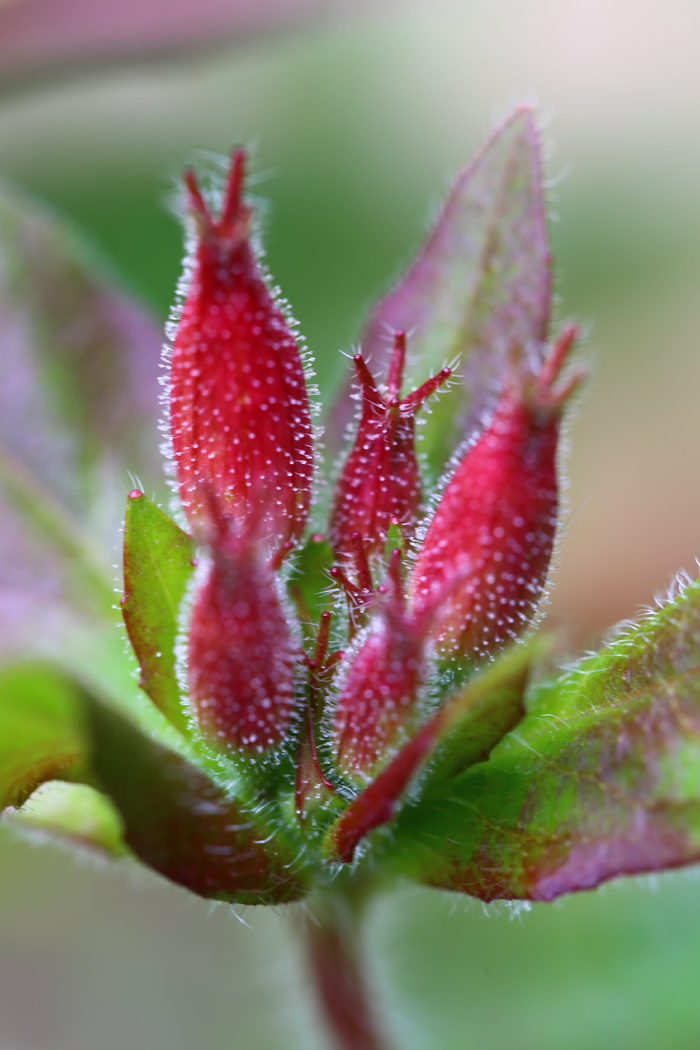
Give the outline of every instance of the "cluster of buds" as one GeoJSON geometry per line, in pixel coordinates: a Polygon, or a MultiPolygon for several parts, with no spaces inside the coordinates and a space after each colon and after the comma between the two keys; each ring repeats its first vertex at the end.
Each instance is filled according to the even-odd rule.
{"type": "Polygon", "coordinates": [[[213,214],[192,171],[185,175],[186,209],[193,239],[188,288],[171,351],[169,370],[169,424],[179,500],[200,556],[184,621],[184,703],[202,738],[214,752],[250,771],[293,763],[295,817],[304,828],[321,800],[341,808],[353,799],[379,798],[379,806],[359,808],[364,833],[387,815],[426,750],[414,744],[444,702],[440,693],[446,668],[478,668],[522,634],[535,614],[545,583],[558,521],[557,448],[562,413],[580,376],[560,377],[577,332],[568,327],[552,347],[533,355],[530,347],[512,346],[505,369],[500,397],[478,432],[457,452],[433,502],[425,501],[416,446],[416,416],[429,398],[436,400],[453,371],[446,366],[409,394],[402,391],[410,335],[395,330],[384,380],[374,375],[360,351],[353,358],[355,393],[359,406],[354,436],[336,482],[328,521],[305,542],[314,486],[312,412],[303,359],[293,328],[268,287],[251,238],[253,215],[244,195],[245,153],[234,152],[219,215],[213,214]],[[330,553],[311,612],[294,580],[308,547],[326,544],[330,553]],[[400,763],[399,781],[385,774],[400,763]]]}
{"type": "MultiPolygon", "coordinates": [[[[207,895],[254,902],[289,899],[343,864],[353,864],[372,830],[390,822],[409,793],[446,764],[480,761],[522,716],[529,649],[510,666],[513,649],[535,619],[545,585],[559,518],[558,447],[562,417],[581,375],[566,365],[577,331],[569,326],[551,345],[541,336],[547,320],[538,316],[527,339],[512,324],[507,346],[490,355],[494,395],[475,426],[464,430],[435,490],[426,483],[417,425],[430,410],[439,416],[464,388],[454,365],[419,374],[421,329],[416,297],[440,298],[431,257],[413,268],[398,295],[385,301],[394,313],[382,343],[370,337],[352,359],[352,376],[333,415],[336,425],[355,401],[354,424],[330,494],[316,466],[313,396],[294,324],[267,284],[245,187],[246,154],[235,150],[217,206],[206,199],[192,170],[184,178],[184,201],[190,244],[182,305],[168,357],[168,429],[181,528],[138,492],[132,494],[125,535],[125,619],[146,690],[185,740],[186,753],[167,759],[162,790],[168,822],[190,828],[191,850],[180,842],[172,858],[161,844],[139,854],[158,870],[207,895]],[[205,858],[193,876],[188,858],[203,841],[205,858]],[[248,856],[253,868],[239,884],[234,868],[248,856]],[[226,837],[235,834],[248,842],[240,857],[226,837]],[[172,783],[206,786],[173,791],[172,783]],[[405,377],[419,373],[412,390],[405,377]]],[[[528,157],[529,114],[522,111],[494,138],[483,164],[513,139],[528,157]]],[[[439,226],[426,251],[450,254],[453,241],[439,226]]],[[[541,292],[527,292],[548,311],[547,255],[541,292]]],[[[454,222],[448,200],[443,228],[454,222]]]]}

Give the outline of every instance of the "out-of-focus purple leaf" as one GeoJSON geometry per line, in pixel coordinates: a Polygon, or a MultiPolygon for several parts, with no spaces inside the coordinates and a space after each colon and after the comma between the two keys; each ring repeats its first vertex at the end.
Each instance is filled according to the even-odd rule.
{"type": "Polygon", "coordinates": [[[128,468],[142,470],[147,480],[157,477],[157,374],[161,339],[159,329],[140,309],[101,276],[102,267],[54,217],[18,195],[2,189],[0,199],[0,449],[0,652],[37,648],[37,639],[88,601],[90,610],[110,605],[112,552],[125,492],[129,489],[128,468]]]}
{"type": "MultiPolygon", "coordinates": [[[[167,0],[124,0],[119,5],[103,0],[11,0],[0,6],[0,81],[22,73],[112,60],[142,58],[152,55],[191,50],[284,27],[301,19],[329,13],[329,3],[320,0],[202,0],[198,3],[172,3],[167,0]]],[[[334,2],[331,10],[336,11],[340,5],[334,2]]]]}
{"type": "Polygon", "coordinates": [[[430,791],[398,816],[391,853],[398,868],[405,874],[441,888],[458,890],[489,900],[500,898],[550,900],[566,892],[593,888],[605,880],[625,874],[654,871],[700,862],[700,583],[689,583],[681,595],[563,676],[535,689],[526,718],[494,749],[489,758],[430,791]]]}
{"type": "MultiPolygon", "coordinates": [[[[422,432],[422,446],[435,470],[439,468],[498,393],[507,353],[515,344],[539,354],[548,331],[551,300],[551,265],[543,197],[541,147],[533,111],[523,105],[495,131],[472,163],[458,176],[425,243],[399,282],[373,309],[361,340],[362,351],[380,373],[388,364],[394,331],[407,331],[409,370],[414,383],[425,379],[443,365],[457,358],[461,381],[439,396],[422,432]]],[[[343,391],[328,420],[328,440],[331,448],[338,448],[355,409],[349,384],[343,391]]]]}
{"type": "Polygon", "coordinates": [[[223,789],[190,761],[144,736],[131,722],[108,708],[88,699],[85,707],[89,736],[92,742],[91,768],[118,810],[124,825],[124,841],[141,861],[165,877],[203,897],[250,904],[280,903],[301,897],[307,888],[307,879],[296,848],[288,840],[289,833],[269,817],[230,798],[223,789]]]}

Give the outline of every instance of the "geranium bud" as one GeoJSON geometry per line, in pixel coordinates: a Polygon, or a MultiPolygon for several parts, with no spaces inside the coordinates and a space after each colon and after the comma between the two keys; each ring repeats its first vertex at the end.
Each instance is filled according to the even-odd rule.
{"type": "Polygon", "coordinates": [[[533,372],[521,358],[511,360],[509,377],[490,423],[466,453],[448,483],[424,537],[409,581],[413,611],[432,615],[437,651],[444,656],[480,659],[491,656],[520,634],[529,622],[540,599],[549,566],[558,519],[557,450],[561,418],[565,404],[582,377],[578,371],[557,385],[557,379],[578,330],[572,327],[565,330],[538,371],[533,372]]]}
{"type": "Polygon", "coordinates": [[[330,525],[330,540],[337,554],[349,558],[354,557],[355,535],[359,533],[368,555],[383,553],[391,521],[397,521],[409,531],[415,523],[421,499],[421,483],[415,448],[415,415],[423,403],[452,373],[447,367],[404,399],[400,397],[405,361],[406,333],[396,332],[385,394],[381,393],[362,355],[358,353],[353,359],[362,399],[361,414],[356,438],[338,481],[330,525]]]}
{"type": "Polygon", "coordinates": [[[186,174],[187,205],[196,230],[188,291],[173,344],[170,373],[170,427],[180,499],[192,526],[207,535],[212,498],[218,515],[228,516],[241,529],[249,521],[252,508],[258,508],[258,522],[274,551],[299,538],[307,518],[310,499],[313,456],[309,402],[299,348],[281,310],[266,285],[250,241],[251,211],[242,198],[245,155],[241,149],[234,153],[220,216],[212,216],[192,172],[186,174]]]}
{"type": "Polygon", "coordinates": [[[190,703],[200,729],[213,745],[226,750],[253,754],[265,752],[280,742],[287,732],[293,712],[295,646],[276,587],[269,561],[250,539],[230,533],[217,539],[206,576],[195,596],[189,628],[188,665],[190,703]]]}
{"type": "Polygon", "coordinates": [[[339,769],[345,773],[358,774],[371,772],[395,741],[399,732],[409,721],[425,679],[426,665],[424,651],[425,629],[408,615],[402,596],[399,569],[400,551],[393,551],[388,583],[381,588],[377,599],[379,608],[371,624],[367,635],[351,661],[339,686],[333,721],[332,736],[339,769]]]}

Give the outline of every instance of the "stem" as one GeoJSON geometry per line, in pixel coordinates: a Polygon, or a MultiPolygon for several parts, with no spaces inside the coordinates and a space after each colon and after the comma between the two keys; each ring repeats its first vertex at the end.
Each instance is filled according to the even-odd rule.
{"type": "Polygon", "coordinates": [[[322,1013],[338,1050],[388,1050],[388,1045],[378,1031],[374,1007],[359,949],[359,914],[362,902],[341,891],[337,891],[311,904],[312,912],[303,915],[302,924],[305,937],[310,973],[322,1013]]]}

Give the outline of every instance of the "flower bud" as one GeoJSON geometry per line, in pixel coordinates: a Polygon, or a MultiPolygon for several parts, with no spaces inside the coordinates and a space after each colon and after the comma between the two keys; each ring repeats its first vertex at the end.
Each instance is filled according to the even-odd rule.
{"type": "Polygon", "coordinates": [[[410,591],[414,613],[430,613],[437,651],[445,657],[489,658],[522,632],[534,613],[546,579],[558,521],[557,449],[563,408],[582,375],[575,373],[556,388],[555,384],[577,331],[566,329],[537,373],[531,372],[522,360],[511,360],[511,373],[490,423],[466,453],[448,483],[428,527],[411,574],[410,591]]]}
{"type": "Polygon", "coordinates": [[[349,558],[355,557],[356,535],[360,534],[366,556],[383,552],[390,526],[394,521],[410,531],[415,524],[421,498],[421,483],[415,448],[415,415],[423,403],[452,373],[447,367],[404,399],[400,395],[405,360],[406,333],[396,332],[386,391],[382,394],[361,354],[356,354],[353,359],[362,398],[361,414],[356,438],[338,481],[330,526],[330,540],[337,554],[349,558]]]}
{"type": "Polygon", "coordinates": [[[311,420],[304,372],[297,342],[263,278],[250,241],[251,211],[242,199],[245,153],[241,149],[234,153],[220,218],[213,218],[191,171],[185,177],[189,211],[196,231],[188,291],[173,344],[170,372],[170,427],[180,499],[191,525],[206,534],[213,502],[217,515],[229,517],[240,529],[248,523],[254,507],[259,525],[275,550],[298,539],[306,522],[310,499],[313,459],[311,420]]]}
{"type": "Polygon", "coordinates": [[[254,754],[265,752],[280,742],[288,729],[294,706],[294,643],[276,588],[274,575],[269,562],[248,538],[229,534],[218,538],[204,581],[195,596],[189,628],[188,665],[190,703],[200,729],[213,745],[225,750],[254,754]]]}
{"type": "Polygon", "coordinates": [[[339,769],[354,774],[371,772],[395,741],[400,731],[409,721],[425,679],[424,630],[408,617],[401,594],[398,569],[400,554],[398,550],[393,552],[389,586],[380,588],[380,607],[363,642],[350,663],[340,684],[334,715],[332,733],[339,769]]]}

